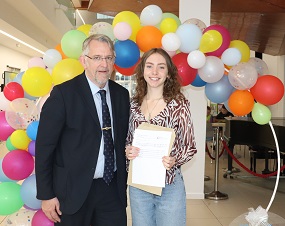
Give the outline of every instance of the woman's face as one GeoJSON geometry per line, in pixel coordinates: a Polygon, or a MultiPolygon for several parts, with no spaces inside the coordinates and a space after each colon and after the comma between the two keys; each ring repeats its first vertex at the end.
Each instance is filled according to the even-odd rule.
{"type": "Polygon", "coordinates": [[[157,53],[154,53],[147,58],[144,68],[144,78],[147,83],[148,87],[154,88],[157,87],[161,87],[163,88],[164,83],[168,76],[168,70],[165,58],[161,55],[157,53]]]}

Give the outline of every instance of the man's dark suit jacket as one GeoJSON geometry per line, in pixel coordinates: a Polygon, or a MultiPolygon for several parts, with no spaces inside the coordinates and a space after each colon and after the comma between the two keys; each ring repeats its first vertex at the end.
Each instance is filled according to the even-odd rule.
{"type": "MultiPolygon", "coordinates": [[[[37,198],[41,200],[47,200],[55,197],[59,198],[61,211],[66,214],[73,214],[81,207],[87,196],[92,183],[97,161],[102,133],[94,101],[85,73],[83,73],[68,81],[54,87],[49,97],[42,108],[37,135],[36,143],[35,167],[37,190],[37,198]]],[[[129,111],[129,94],[127,90],[113,81],[109,80],[109,85],[112,107],[114,138],[114,143],[116,154],[117,176],[118,192],[123,204],[127,206],[126,195],[126,182],[127,178],[125,154],[125,142],[128,129],[129,111]]]]}

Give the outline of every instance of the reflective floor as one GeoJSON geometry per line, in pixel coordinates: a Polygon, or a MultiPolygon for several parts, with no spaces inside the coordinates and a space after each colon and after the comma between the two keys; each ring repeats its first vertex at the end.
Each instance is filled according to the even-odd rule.
{"type": "MultiPolygon", "coordinates": [[[[248,224],[239,224],[240,216],[248,213],[248,208],[256,208],[261,205],[265,210],[267,208],[271,199],[273,191],[275,185],[276,177],[267,178],[253,177],[235,162],[232,164],[235,168],[240,169],[240,172],[233,174],[231,179],[228,175],[226,179],[223,176],[227,167],[227,154],[225,153],[220,158],[218,188],[219,191],[228,195],[228,199],[219,201],[206,199],[202,200],[187,200],[187,226],[244,226],[248,224]]],[[[269,217],[274,216],[281,217],[282,223],[277,226],[285,225],[285,178],[280,178],[278,189],[269,211],[269,217]]],[[[205,175],[210,177],[210,180],[205,181],[205,194],[214,191],[214,182],[215,162],[211,163],[210,158],[206,152],[205,157],[206,161],[205,168],[205,175]]],[[[250,160],[248,148],[244,146],[236,146],[234,153],[238,157],[238,160],[246,166],[250,168],[250,160]]],[[[265,166],[264,160],[258,158],[256,169],[257,173],[261,173],[265,166]]],[[[128,206],[128,226],[132,225],[130,210],[128,206]]],[[[0,216],[1,226],[6,226],[5,217],[0,216]]],[[[269,170],[273,169],[274,165],[274,160],[269,160],[269,170]]]]}

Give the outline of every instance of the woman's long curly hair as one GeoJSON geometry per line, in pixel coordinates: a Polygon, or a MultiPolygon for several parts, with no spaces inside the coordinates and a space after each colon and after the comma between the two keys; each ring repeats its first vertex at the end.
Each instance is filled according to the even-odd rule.
{"type": "Polygon", "coordinates": [[[134,94],[133,100],[137,102],[140,106],[142,104],[143,100],[147,93],[147,84],[144,78],[144,70],[146,62],[147,59],[152,55],[156,53],[161,55],[165,58],[168,71],[168,76],[164,83],[163,92],[163,98],[166,103],[169,103],[172,99],[179,98],[183,97],[183,95],[180,90],[181,90],[181,84],[179,80],[180,78],[178,75],[177,67],[175,65],[172,61],[171,58],[168,53],[164,50],[160,48],[154,48],[144,53],[140,61],[135,70],[136,82],[137,82],[135,96],[134,94]]]}

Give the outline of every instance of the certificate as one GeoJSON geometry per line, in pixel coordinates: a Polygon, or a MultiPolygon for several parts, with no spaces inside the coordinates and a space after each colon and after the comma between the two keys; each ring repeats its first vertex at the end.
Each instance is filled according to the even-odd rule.
{"type": "Polygon", "coordinates": [[[168,156],[172,148],[173,142],[174,142],[175,134],[173,129],[149,124],[147,123],[143,123],[136,129],[134,133],[134,137],[132,145],[140,148],[139,156],[134,159],[130,161],[129,175],[128,180],[128,184],[139,188],[146,191],[156,194],[161,195],[161,191],[164,186],[165,188],[165,182],[166,170],[163,165],[162,160],[162,156],[168,156]]]}

